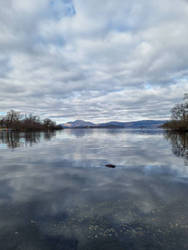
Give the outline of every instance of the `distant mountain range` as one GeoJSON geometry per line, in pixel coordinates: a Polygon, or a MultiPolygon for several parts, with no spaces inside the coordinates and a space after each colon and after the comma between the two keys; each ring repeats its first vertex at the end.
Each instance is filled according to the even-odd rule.
{"type": "Polygon", "coordinates": [[[120,122],[114,121],[105,123],[101,123],[97,124],[91,122],[80,120],[76,120],[76,121],[65,123],[60,125],[64,128],[148,128],[158,128],[166,122],[167,121],[161,120],[146,120],[130,122],[120,122]]]}

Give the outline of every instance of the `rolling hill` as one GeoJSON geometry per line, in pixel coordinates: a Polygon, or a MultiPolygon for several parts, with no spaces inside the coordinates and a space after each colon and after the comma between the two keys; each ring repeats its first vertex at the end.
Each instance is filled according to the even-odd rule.
{"type": "Polygon", "coordinates": [[[128,122],[120,122],[114,121],[105,123],[101,123],[97,124],[90,122],[82,120],[77,120],[75,121],[74,121],[62,124],[60,125],[64,128],[148,128],[158,128],[166,122],[167,121],[161,120],[147,120],[128,122]]]}

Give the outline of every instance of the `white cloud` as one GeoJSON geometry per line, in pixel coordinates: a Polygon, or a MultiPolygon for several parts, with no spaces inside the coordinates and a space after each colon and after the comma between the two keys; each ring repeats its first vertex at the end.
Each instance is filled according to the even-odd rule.
{"type": "Polygon", "coordinates": [[[61,115],[66,120],[81,118],[94,121],[152,119],[161,119],[169,117],[169,109],[183,97],[184,92],[188,91],[187,77],[188,73],[188,58],[187,45],[188,33],[187,29],[188,21],[188,2],[181,0],[172,4],[170,0],[160,1],[139,0],[134,1],[106,0],[102,2],[97,0],[58,1],[42,0],[38,1],[4,0],[1,5],[0,16],[0,61],[1,65],[0,76],[0,106],[2,111],[6,111],[12,108],[47,116],[56,116],[59,122],[61,115]]]}

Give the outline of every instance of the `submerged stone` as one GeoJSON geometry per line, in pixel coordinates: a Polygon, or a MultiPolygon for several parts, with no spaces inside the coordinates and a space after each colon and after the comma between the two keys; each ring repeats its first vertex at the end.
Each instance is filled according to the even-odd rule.
{"type": "Polygon", "coordinates": [[[112,164],[106,164],[105,166],[109,168],[116,168],[116,166],[112,164]]]}

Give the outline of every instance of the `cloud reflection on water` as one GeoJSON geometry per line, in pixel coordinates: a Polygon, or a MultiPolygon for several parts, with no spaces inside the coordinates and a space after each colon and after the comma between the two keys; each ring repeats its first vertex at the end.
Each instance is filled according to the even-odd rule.
{"type": "Polygon", "coordinates": [[[39,135],[40,140],[36,140],[32,147],[25,147],[24,143],[13,151],[8,149],[1,151],[0,182],[1,186],[0,197],[0,249],[36,250],[103,249],[110,249],[114,250],[123,249],[148,249],[187,249],[188,218],[187,211],[188,207],[187,196],[187,170],[182,158],[181,162],[171,151],[170,144],[164,139],[163,134],[142,133],[122,130],[111,131],[107,130],[66,130],[46,139],[43,133],[39,135]],[[116,163],[117,169],[108,169],[104,167],[105,162],[116,163]]]}

